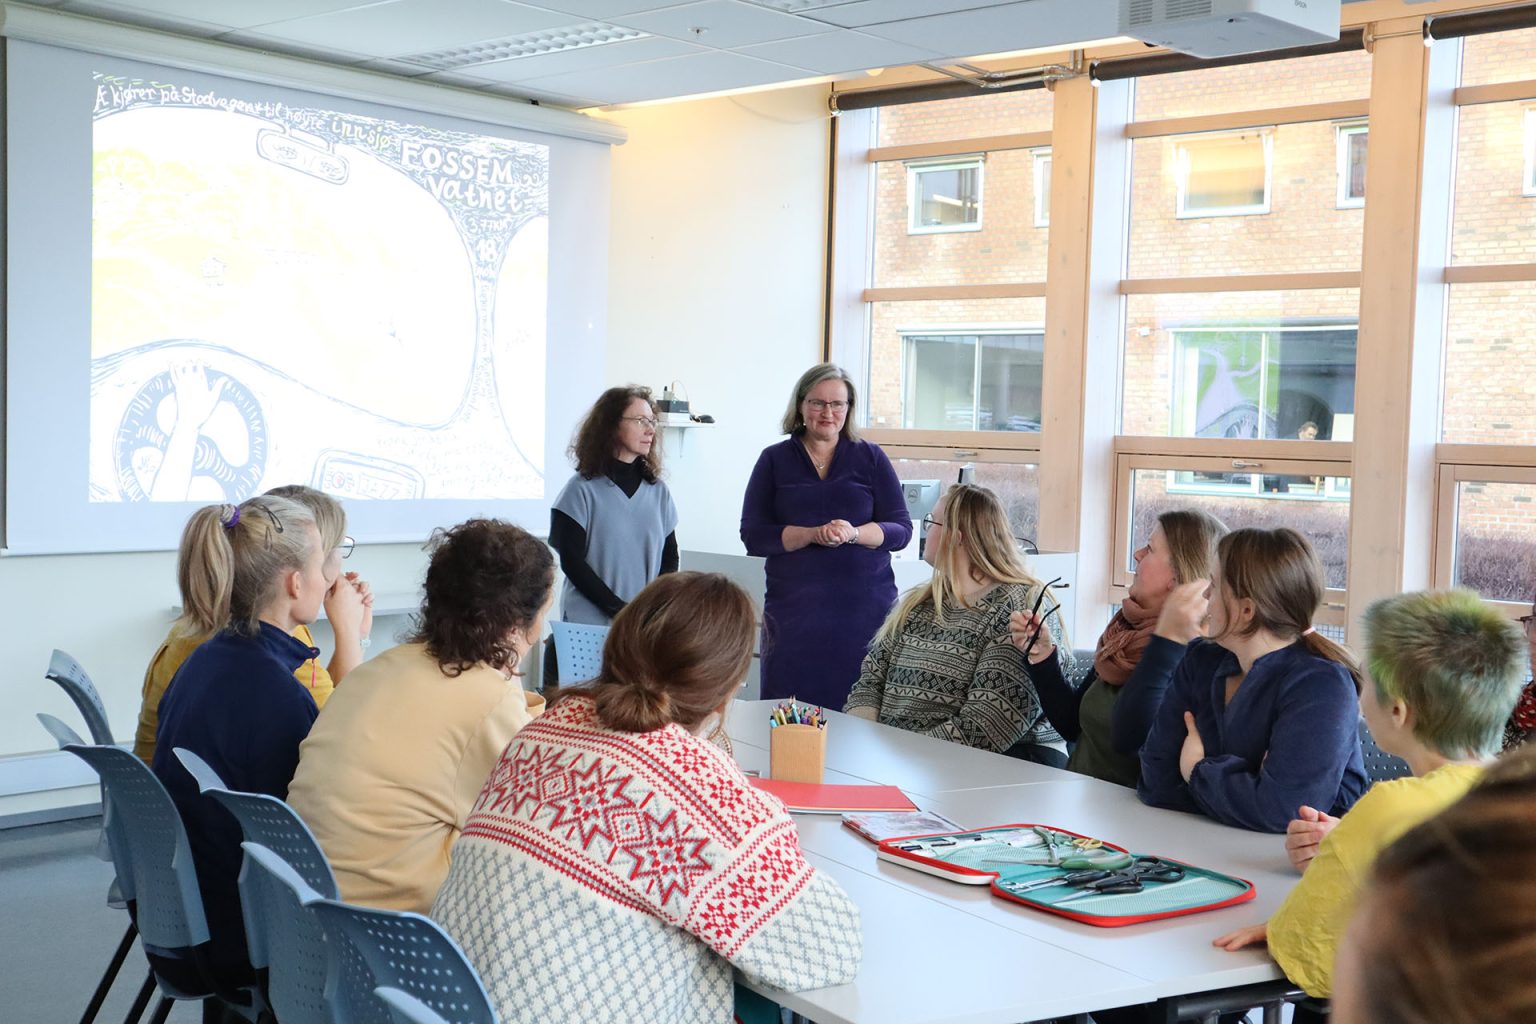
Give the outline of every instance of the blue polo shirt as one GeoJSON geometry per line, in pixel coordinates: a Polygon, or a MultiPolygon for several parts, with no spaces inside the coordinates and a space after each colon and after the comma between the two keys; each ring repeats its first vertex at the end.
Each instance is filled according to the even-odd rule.
{"type": "Polygon", "coordinates": [[[1189,646],[1172,679],[1141,752],[1140,798],[1151,805],[1201,813],[1229,825],[1262,832],[1283,833],[1303,803],[1341,817],[1369,786],[1358,741],[1359,700],[1348,670],[1335,662],[1315,655],[1300,641],[1257,659],[1228,705],[1225,700],[1226,679],[1242,672],[1236,656],[1215,642],[1198,638],[1189,646]],[[1179,757],[1187,735],[1183,712],[1192,711],[1206,752],[1186,784],[1179,771],[1179,757]]]}
{"type": "Polygon", "coordinates": [[[248,958],[237,885],[242,858],[242,833],[236,820],[217,802],[200,794],[196,782],[172,752],[178,746],[200,755],[233,790],[285,797],[298,762],[299,748],[318,712],[314,700],[293,674],[300,664],[320,653],[273,625],[261,623],[258,635],[247,636],[228,631],[218,633],[193,651],[175,674],[160,704],[156,750],[151,767],[175,802],[188,834],[211,937],[210,958],[221,964],[244,964],[248,958]]]}

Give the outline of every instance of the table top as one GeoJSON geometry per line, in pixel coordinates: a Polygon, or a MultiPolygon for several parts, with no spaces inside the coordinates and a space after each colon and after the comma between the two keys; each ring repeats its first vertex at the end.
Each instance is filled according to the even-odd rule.
{"type": "MultiPolygon", "coordinates": [[[[1267,919],[1299,878],[1289,866],[1280,837],[1229,828],[1203,817],[1147,807],[1126,787],[901,731],[842,714],[829,713],[826,783],[897,784],[918,804],[970,828],[1013,823],[1048,824],[1245,878],[1256,885],[1256,900],[1228,909],[1117,928],[1097,928],[998,899],[984,886],[963,885],[877,859],[873,845],[843,826],[838,815],[795,815],[803,847],[816,865],[839,881],[860,906],[866,945],[859,978],[850,985],[791,995],[763,988],[766,995],[816,1020],[901,1022],[1022,1021],[1276,979],[1282,975],[1261,949],[1230,953],[1210,945],[1218,934],[1267,919]],[[909,919],[914,897],[940,907],[947,941],[921,945],[922,967],[912,967],[909,919]],[[984,950],[989,966],[1003,949],[1007,970],[982,969],[980,983],[912,984],[913,977],[952,979],[935,957],[949,958],[958,949],[967,963],[984,950]],[[1018,1003],[1011,987],[1022,972],[1032,979],[1018,1003]],[[1088,986],[1081,979],[1101,969],[1114,974],[1088,986]],[[1036,976],[1033,965],[1050,963],[1053,968],[1036,976]],[[888,1007],[882,1002],[888,989],[898,997],[888,1007]],[[1035,959],[1044,947],[1053,950],[1051,959],[1035,959]],[[882,924],[889,916],[897,923],[892,934],[882,924]],[[1019,948],[1013,937],[1033,943],[1019,948]]],[[[739,763],[766,774],[769,702],[737,702],[727,724],[739,763]]]]}

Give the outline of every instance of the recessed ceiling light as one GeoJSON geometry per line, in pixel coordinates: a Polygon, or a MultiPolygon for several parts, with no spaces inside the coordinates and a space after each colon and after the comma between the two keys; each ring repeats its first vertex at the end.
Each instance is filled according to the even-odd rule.
{"type": "Polygon", "coordinates": [[[601,22],[587,22],[569,26],[488,40],[469,46],[451,48],[398,57],[393,59],[442,71],[455,70],[481,64],[579,49],[646,38],[650,33],[601,22]]]}

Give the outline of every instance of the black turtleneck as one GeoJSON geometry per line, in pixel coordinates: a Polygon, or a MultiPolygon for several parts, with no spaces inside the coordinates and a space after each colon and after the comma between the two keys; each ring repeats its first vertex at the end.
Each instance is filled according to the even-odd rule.
{"type": "MultiPolygon", "coordinates": [[[[552,509],[549,543],[558,555],[562,571],[579,592],[611,618],[624,607],[625,602],[617,597],[586,561],[587,531],[564,512],[552,509]]],[[[604,475],[623,491],[631,499],[646,480],[643,464],[639,458],[627,463],[611,457],[604,466],[604,475]]],[[[680,563],[675,531],[665,538],[660,570],[664,574],[677,571],[680,563]]]]}

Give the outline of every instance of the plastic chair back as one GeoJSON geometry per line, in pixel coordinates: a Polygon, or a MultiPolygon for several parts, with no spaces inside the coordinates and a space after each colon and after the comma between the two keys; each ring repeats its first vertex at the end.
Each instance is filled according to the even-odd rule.
{"type": "Polygon", "coordinates": [[[562,679],[573,683],[595,679],[601,670],[603,647],[610,627],[557,621],[552,621],[550,625],[554,636],[560,675],[562,679]]]}
{"type": "Polygon", "coordinates": [[[75,659],[63,651],[54,649],[45,676],[59,685],[77,706],[96,745],[112,745],[114,742],[104,705],[96,688],[85,671],[75,659]]]}
{"type": "Polygon", "coordinates": [[[281,856],[256,842],[243,842],[244,860],[239,882],[252,966],[267,968],[266,1002],[282,1024],[325,1024],[346,1019],[333,1014],[327,997],[328,945],[322,927],[312,908],[322,898],[281,856]]]}
{"type": "Polygon", "coordinates": [[[292,807],[274,796],[229,790],[207,762],[191,751],[178,747],[172,751],[197,782],[201,792],[222,804],[239,822],[245,840],[261,845],[274,853],[290,866],[307,885],[323,898],[340,899],[339,888],[327,859],[312,832],[292,807]]]}
{"type": "Polygon", "coordinates": [[[402,990],[387,986],[380,986],[374,989],[374,996],[389,1009],[393,1024],[449,1024],[443,1018],[419,1000],[402,990]]]}
{"type": "Polygon", "coordinates": [[[147,766],[130,752],[114,746],[91,746],[70,742],[61,747],[95,768],[103,783],[103,826],[111,846],[120,888],[126,898],[137,901],[137,924],[147,951],[175,953],[210,941],[188,838],[178,812],[167,791],[147,766]]]}
{"type": "Polygon", "coordinates": [[[1412,770],[1406,762],[1382,750],[1376,743],[1362,717],[1358,725],[1358,734],[1364,765],[1368,778],[1373,782],[1385,781],[1412,775],[1412,770]]]}
{"type": "Polygon", "coordinates": [[[481,981],[455,942],[434,922],[419,914],[354,906],[325,900],[315,906],[330,942],[350,944],[360,954],[375,978],[374,984],[363,991],[350,990],[340,1002],[346,1006],[378,1005],[372,993],[381,984],[402,990],[432,1010],[445,1024],[496,1024],[495,1015],[481,981]]]}

